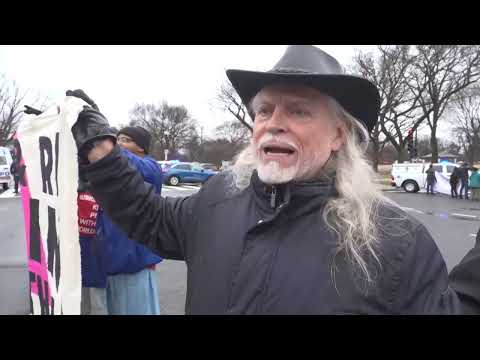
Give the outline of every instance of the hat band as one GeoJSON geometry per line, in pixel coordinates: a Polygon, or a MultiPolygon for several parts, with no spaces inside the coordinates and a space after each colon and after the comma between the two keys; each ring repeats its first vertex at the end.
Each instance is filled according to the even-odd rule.
{"type": "Polygon", "coordinates": [[[307,71],[302,69],[286,68],[277,68],[270,71],[268,72],[273,73],[293,73],[310,74],[316,74],[316,72],[307,71]]]}

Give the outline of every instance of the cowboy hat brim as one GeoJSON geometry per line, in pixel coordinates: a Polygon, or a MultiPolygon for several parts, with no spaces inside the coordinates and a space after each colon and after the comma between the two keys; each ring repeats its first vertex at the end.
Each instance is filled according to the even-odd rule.
{"type": "Polygon", "coordinates": [[[277,83],[290,83],[300,84],[311,87],[334,98],[345,110],[365,125],[369,132],[373,129],[377,121],[380,107],[380,98],[378,90],[374,84],[367,80],[356,76],[335,74],[329,74],[270,72],[261,72],[231,69],[226,71],[228,78],[244,104],[248,106],[253,98],[263,87],[277,83]]]}

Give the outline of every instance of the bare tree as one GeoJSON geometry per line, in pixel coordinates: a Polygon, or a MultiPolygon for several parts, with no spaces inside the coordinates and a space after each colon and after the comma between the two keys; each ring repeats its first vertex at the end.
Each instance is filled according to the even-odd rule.
{"type": "Polygon", "coordinates": [[[468,88],[459,93],[452,102],[452,106],[456,116],[451,120],[453,125],[453,132],[457,137],[465,155],[469,162],[472,164],[480,159],[480,86],[473,86],[472,88],[468,88]]]}
{"type": "Polygon", "coordinates": [[[452,98],[461,91],[480,79],[480,46],[446,45],[419,45],[415,47],[417,52],[416,56],[415,69],[413,73],[413,79],[408,83],[412,93],[419,97],[421,107],[424,115],[426,115],[426,121],[431,131],[431,135],[430,139],[432,152],[432,162],[438,161],[438,143],[436,134],[439,120],[440,120],[452,98]]]}
{"type": "Polygon", "coordinates": [[[151,133],[153,142],[152,146],[155,151],[160,153],[155,156],[163,158],[163,150],[167,149],[171,152],[176,152],[183,147],[190,141],[192,137],[197,136],[196,121],[192,119],[185,106],[180,106],[170,105],[164,101],[158,106],[151,104],[136,104],[130,113],[130,125],[138,125],[143,127],[151,133]]]}
{"type": "MultiPolygon", "coordinates": [[[[438,140],[438,146],[439,152],[446,152],[454,155],[458,155],[461,148],[458,144],[450,139],[440,138],[438,140]]],[[[426,155],[430,155],[432,153],[431,149],[431,145],[430,136],[426,135],[422,135],[424,136],[419,137],[417,143],[418,156],[421,157],[426,155]]]]}
{"type": "Polygon", "coordinates": [[[206,162],[215,164],[220,167],[222,165],[222,161],[231,161],[241,148],[243,146],[240,144],[233,144],[226,139],[219,138],[221,139],[207,140],[201,144],[202,151],[199,158],[201,162],[206,162]]]}
{"type": "Polygon", "coordinates": [[[251,132],[243,125],[237,121],[227,121],[221,125],[216,128],[216,135],[221,138],[227,139],[231,144],[238,145],[242,145],[248,142],[251,136],[251,132]]]}
{"type": "Polygon", "coordinates": [[[374,168],[377,171],[380,154],[387,142],[391,143],[397,152],[398,161],[406,160],[407,155],[405,149],[407,141],[406,133],[409,128],[415,129],[426,119],[425,115],[418,116],[416,110],[420,107],[419,100],[420,95],[412,94],[408,84],[411,80],[412,72],[416,59],[412,54],[408,45],[398,45],[394,46],[377,46],[378,53],[357,53],[355,57],[352,71],[371,81],[379,89],[381,104],[378,121],[370,134],[371,148],[370,152],[374,168]]]}
{"type": "Polygon", "coordinates": [[[188,141],[184,146],[184,148],[188,153],[188,154],[190,161],[205,162],[203,157],[204,151],[204,142],[199,135],[195,135],[191,137],[190,137],[188,141]]]}
{"type": "Polygon", "coordinates": [[[430,137],[425,135],[419,137],[417,141],[417,149],[418,155],[419,157],[427,155],[432,153],[431,148],[430,137]]]}
{"type": "Polygon", "coordinates": [[[225,83],[221,85],[215,100],[216,105],[224,111],[228,112],[246,128],[251,132],[253,131],[253,127],[252,120],[246,108],[230,82],[226,81],[225,83]]]}
{"type": "Polygon", "coordinates": [[[5,146],[15,132],[22,117],[24,108],[21,105],[25,97],[26,93],[22,93],[15,82],[9,82],[3,76],[0,80],[0,146],[5,146]]]}

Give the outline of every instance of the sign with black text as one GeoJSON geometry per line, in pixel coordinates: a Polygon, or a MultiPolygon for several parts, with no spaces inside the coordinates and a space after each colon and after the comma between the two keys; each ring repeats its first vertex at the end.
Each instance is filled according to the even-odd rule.
{"type": "Polygon", "coordinates": [[[31,304],[31,314],[80,314],[81,281],[79,231],[77,215],[78,166],[76,144],[70,131],[85,103],[76,97],[66,97],[63,102],[50,108],[40,115],[26,115],[18,128],[15,149],[21,165],[20,186],[25,220],[31,304]]]}

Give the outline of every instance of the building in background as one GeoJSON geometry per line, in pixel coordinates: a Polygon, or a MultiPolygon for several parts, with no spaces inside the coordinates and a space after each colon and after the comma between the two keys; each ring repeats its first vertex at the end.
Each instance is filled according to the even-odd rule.
{"type": "MultiPolygon", "coordinates": [[[[461,160],[464,158],[460,155],[458,155],[447,153],[439,153],[438,156],[438,162],[442,162],[444,161],[456,163],[456,162],[461,160]]],[[[432,154],[431,153],[420,157],[422,159],[426,162],[431,162],[432,158],[432,154]]]]}

